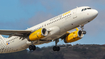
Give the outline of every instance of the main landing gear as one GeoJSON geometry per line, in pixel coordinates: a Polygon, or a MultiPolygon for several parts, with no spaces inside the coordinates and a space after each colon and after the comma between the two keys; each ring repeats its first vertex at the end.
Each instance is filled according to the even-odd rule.
{"type": "Polygon", "coordinates": [[[33,46],[33,41],[32,43],[31,41],[32,45],[29,46],[29,50],[31,51],[35,51],[36,50],[36,46],[34,44],[33,46]]]}
{"type": "Polygon", "coordinates": [[[86,31],[84,31],[84,25],[80,25],[81,30],[83,34],[86,34],[86,31]]]}
{"type": "Polygon", "coordinates": [[[29,48],[30,51],[35,51],[36,50],[36,46],[34,45],[30,45],[29,48]]]}
{"type": "Polygon", "coordinates": [[[59,39],[56,39],[55,42],[55,46],[53,47],[53,51],[60,51],[60,47],[58,46],[57,45],[58,41],[59,43],[59,39]]]}

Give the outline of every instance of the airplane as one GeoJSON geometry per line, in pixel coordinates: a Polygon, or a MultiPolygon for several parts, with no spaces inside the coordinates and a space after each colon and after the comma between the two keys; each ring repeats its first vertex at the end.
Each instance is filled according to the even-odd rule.
{"type": "Polygon", "coordinates": [[[51,42],[54,41],[55,41],[55,46],[53,47],[53,51],[60,51],[60,47],[58,46],[57,45],[58,41],[59,43],[59,39],[65,40],[63,41],[66,43],[70,43],[74,42],[83,38],[83,37],[86,33],[86,31],[84,29],[84,25],[88,23],[94,19],[98,15],[98,11],[95,9],[90,8],[92,7],[86,6],[81,6],[83,7],[78,7],[69,11],[66,12],[57,16],[46,21],[32,27],[25,30],[0,30],[0,53],[11,53],[21,51],[27,49],[28,47],[30,51],[34,51],[36,50],[36,46],[34,45],[38,45],[51,42]],[[1,35],[10,35],[8,36],[10,37],[6,38],[1,35]],[[74,29],[76,29],[76,31],[68,32],[74,29]],[[80,29],[77,28],[79,27],[80,29]]]}

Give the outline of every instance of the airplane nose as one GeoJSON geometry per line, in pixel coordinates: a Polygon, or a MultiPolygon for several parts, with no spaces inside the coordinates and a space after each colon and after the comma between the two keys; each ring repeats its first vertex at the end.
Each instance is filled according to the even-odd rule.
{"type": "Polygon", "coordinates": [[[93,19],[97,17],[98,13],[98,11],[94,9],[90,9],[92,10],[87,10],[88,13],[86,14],[89,15],[83,18],[87,18],[88,21],[92,21],[93,19]]]}
{"type": "Polygon", "coordinates": [[[93,17],[96,17],[98,15],[98,11],[97,10],[93,10],[92,13],[93,13],[93,17]]]}

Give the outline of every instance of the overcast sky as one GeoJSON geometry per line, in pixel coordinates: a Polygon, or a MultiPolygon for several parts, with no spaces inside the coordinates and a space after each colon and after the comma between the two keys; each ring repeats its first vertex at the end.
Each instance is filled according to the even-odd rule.
{"type": "MultiPolygon", "coordinates": [[[[85,29],[87,32],[87,34],[83,37],[85,38],[70,44],[78,44],[76,43],[83,44],[105,44],[105,35],[104,37],[105,33],[105,0],[0,0],[0,29],[4,29],[19,30],[24,30],[39,23],[49,19],[53,17],[63,13],[77,7],[84,6],[89,6],[94,9],[98,10],[99,14],[93,21],[85,25],[85,29]]],[[[41,47],[46,46],[46,47],[50,45],[50,46],[55,44],[54,43],[54,42],[51,43],[42,45],[38,45],[41,47]]],[[[62,41],[60,41],[59,44],[64,44],[64,42],[62,41]]]]}

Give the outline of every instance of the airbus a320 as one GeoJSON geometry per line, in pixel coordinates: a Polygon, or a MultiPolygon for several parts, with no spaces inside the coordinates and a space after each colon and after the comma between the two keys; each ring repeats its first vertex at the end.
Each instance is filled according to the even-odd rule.
{"type": "Polygon", "coordinates": [[[58,46],[57,45],[58,41],[59,43],[59,39],[65,40],[64,41],[65,43],[69,43],[74,42],[78,40],[83,38],[84,34],[86,34],[86,31],[84,29],[84,25],[88,23],[94,19],[98,15],[98,11],[87,6],[81,6],[83,7],[78,7],[69,11],[66,12],[62,14],[48,20],[32,27],[25,30],[0,30],[0,53],[9,53],[21,51],[26,49],[29,48],[29,50],[33,51],[36,50],[36,46],[34,45],[40,45],[45,43],[49,43],[50,42],[55,41],[55,46],[53,47],[53,51],[60,51],[60,47],[58,46]],[[7,38],[5,38],[1,35],[9,35],[9,37],[7,38]],[[76,31],[68,32],[74,29],[76,29],[76,31]],[[80,27],[80,29],[77,28],[80,27]]]}

